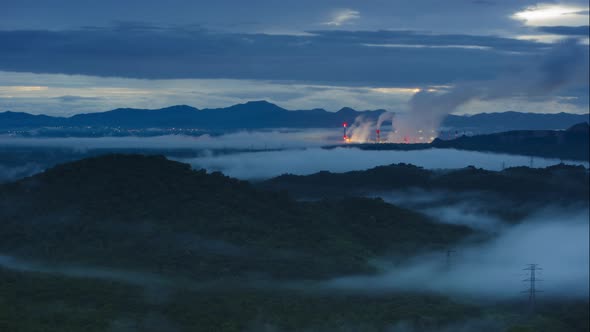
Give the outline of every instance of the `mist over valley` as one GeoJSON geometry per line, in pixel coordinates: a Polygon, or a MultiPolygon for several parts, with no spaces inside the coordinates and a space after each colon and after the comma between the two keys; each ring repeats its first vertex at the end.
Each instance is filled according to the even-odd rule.
{"type": "Polygon", "coordinates": [[[365,1],[204,1],[26,0],[0,3],[0,332],[586,332],[590,330],[590,67],[590,10],[587,0],[365,1]]]}

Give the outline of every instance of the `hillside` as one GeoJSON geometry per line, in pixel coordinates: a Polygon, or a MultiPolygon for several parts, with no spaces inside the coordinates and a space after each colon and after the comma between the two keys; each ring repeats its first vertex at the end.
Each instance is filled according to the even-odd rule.
{"type": "Polygon", "coordinates": [[[586,122],[590,121],[589,114],[583,114],[555,113],[551,114],[533,113],[526,113],[510,111],[499,113],[484,113],[469,115],[450,115],[446,117],[441,126],[466,131],[472,131],[478,133],[486,133],[517,130],[554,130],[565,129],[577,123],[586,122]]]}
{"type": "Polygon", "coordinates": [[[587,122],[583,122],[572,125],[564,130],[519,130],[469,136],[465,135],[452,139],[445,139],[437,138],[430,143],[405,144],[401,143],[385,143],[377,144],[369,143],[336,145],[329,147],[352,147],[367,150],[392,150],[407,151],[434,148],[449,148],[462,150],[483,151],[522,155],[569,160],[590,161],[590,143],[589,126],[587,122]]]}
{"type": "Polygon", "coordinates": [[[249,183],[228,178],[219,173],[191,170],[188,165],[156,157],[133,155],[108,155],[60,165],[29,178],[0,186],[0,215],[1,225],[0,252],[24,258],[47,260],[55,262],[86,264],[160,272],[200,279],[235,276],[250,273],[260,273],[275,278],[321,278],[340,273],[371,270],[365,260],[377,254],[415,252],[444,247],[470,233],[466,228],[438,224],[417,213],[387,204],[377,199],[347,199],[343,201],[297,202],[283,194],[261,191],[252,187],[249,183]]]}
{"type": "Polygon", "coordinates": [[[494,207],[499,214],[518,211],[526,207],[526,211],[520,211],[526,214],[547,205],[587,204],[589,198],[589,179],[587,170],[581,166],[557,165],[539,169],[524,167],[507,168],[501,171],[492,171],[469,167],[462,169],[440,171],[427,169],[407,164],[394,164],[386,166],[380,166],[366,170],[341,173],[321,172],[305,176],[293,175],[283,175],[257,184],[260,188],[278,191],[287,190],[295,196],[303,198],[342,197],[372,195],[379,193],[397,192],[410,194],[417,189],[425,192],[421,195],[427,197],[433,193],[444,193],[443,204],[452,204],[454,194],[465,199],[465,195],[475,198],[483,195],[495,202],[494,207]],[[506,203],[513,211],[506,211],[506,203]]]}
{"type": "Polygon", "coordinates": [[[587,122],[583,122],[574,125],[565,130],[530,130],[511,131],[484,135],[468,136],[464,136],[451,140],[445,140],[437,139],[430,144],[434,147],[443,148],[451,148],[469,150],[498,152],[529,155],[553,158],[580,160],[590,160],[590,128],[587,122]]]}
{"type": "MultiPolygon", "coordinates": [[[[543,300],[534,317],[525,316],[521,301],[475,303],[436,293],[411,291],[386,292],[382,293],[343,291],[320,287],[326,280],[345,275],[378,273],[371,260],[378,256],[401,262],[425,252],[443,253],[475,233],[466,227],[439,224],[419,213],[387,204],[380,199],[344,198],[306,202],[294,201],[286,192],[271,192],[217,173],[191,170],[188,165],[153,156],[112,154],[58,165],[34,176],[0,186],[0,330],[20,332],[42,331],[159,332],[348,331],[381,332],[399,326],[418,331],[454,331],[465,326],[479,326],[481,331],[587,331],[588,302],[584,300],[543,300]]],[[[439,176],[409,165],[397,165],[367,171],[368,177],[361,173],[332,176],[328,174],[296,178],[302,185],[338,188],[340,180],[355,186],[365,182],[376,187],[388,173],[389,184],[436,183],[467,189],[499,180],[498,176],[470,168],[439,176]],[[465,181],[456,182],[459,173],[465,181]]],[[[534,183],[550,174],[578,181],[583,170],[559,166],[548,170],[511,169],[505,171],[534,183]]],[[[507,178],[494,188],[505,191],[511,178],[507,178]]]]}

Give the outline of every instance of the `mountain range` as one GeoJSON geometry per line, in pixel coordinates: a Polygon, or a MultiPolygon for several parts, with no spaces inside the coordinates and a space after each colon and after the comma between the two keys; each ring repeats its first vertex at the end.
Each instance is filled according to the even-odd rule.
{"type": "Polygon", "coordinates": [[[148,128],[165,128],[169,127],[211,129],[251,129],[285,127],[298,128],[311,128],[340,126],[342,122],[352,122],[358,116],[362,114],[375,119],[386,110],[364,111],[357,111],[346,107],[336,112],[330,112],[323,109],[301,110],[290,111],[266,101],[251,101],[243,104],[239,104],[224,108],[206,109],[199,109],[185,105],[179,105],[158,109],[145,109],[121,108],[104,112],[80,114],[69,117],[53,117],[45,115],[34,115],[26,113],[6,112],[0,114],[0,129],[41,127],[42,126],[97,127],[148,128]]]}
{"type": "MultiPolygon", "coordinates": [[[[288,110],[266,101],[252,101],[224,108],[200,109],[185,105],[180,105],[157,109],[120,108],[104,112],[80,114],[69,117],[59,117],[7,111],[0,113],[0,130],[29,129],[45,127],[114,127],[132,129],[161,128],[196,128],[204,130],[228,130],[274,128],[324,128],[340,126],[344,122],[352,123],[360,114],[369,119],[376,120],[385,110],[381,109],[365,111],[359,111],[346,107],[336,112],[330,112],[323,109],[301,110],[288,110]]],[[[486,113],[471,115],[448,115],[441,126],[458,130],[472,130],[480,133],[515,130],[565,129],[577,123],[588,121],[589,114],[571,114],[567,113],[547,114],[510,112],[486,113]]]]}

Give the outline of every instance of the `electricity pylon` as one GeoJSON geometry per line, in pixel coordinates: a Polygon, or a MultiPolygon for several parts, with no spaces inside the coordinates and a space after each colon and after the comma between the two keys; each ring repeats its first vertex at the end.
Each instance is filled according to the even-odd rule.
{"type": "Polygon", "coordinates": [[[522,292],[528,294],[529,308],[530,313],[534,313],[536,305],[536,294],[543,291],[536,288],[536,283],[543,280],[537,278],[537,271],[543,270],[536,264],[529,264],[522,270],[529,271],[529,277],[522,282],[528,282],[530,287],[522,292]]]}

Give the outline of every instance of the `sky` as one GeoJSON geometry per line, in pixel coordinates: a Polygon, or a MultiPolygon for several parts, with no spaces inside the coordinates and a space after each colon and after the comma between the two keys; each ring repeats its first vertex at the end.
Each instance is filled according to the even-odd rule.
{"type": "Polygon", "coordinates": [[[385,109],[398,112],[411,111],[411,99],[417,93],[426,91],[442,94],[469,86],[483,87],[497,85],[537,64],[541,71],[552,72],[552,66],[563,66],[564,57],[545,58],[557,48],[576,48],[576,56],[583,61],[570,64],[573,74],[554,87],[532,94],[519,88],[491,99],[489,93],[478,92],[450,111],[457,113],[516,111],[552,113],[561,112],[588,113],[588,67],[589,9],[587,1],[471,0],[440,1],[436,0],[403,1],[381,0],[354,1],[304,0],[285,2],[266,0],[238,1],[223,0],[211,1],[174,0],[165,1],[0,0],[0,111],[7,110],[64,116],[80,113],[104,111],[120,107],[157,108],[184,103],[200,108],[222,107],[251,100],[267,100],[289,109],[323,108],[333,112],[345,106],[360,109],[385,109]]]}

